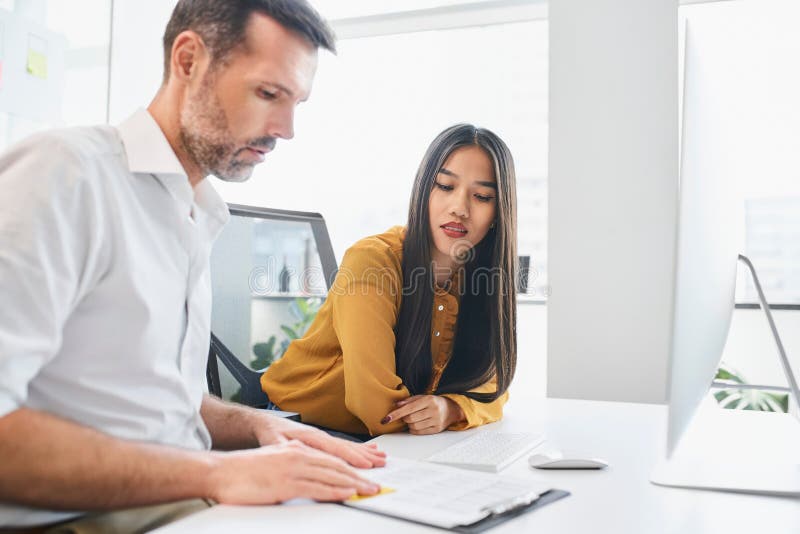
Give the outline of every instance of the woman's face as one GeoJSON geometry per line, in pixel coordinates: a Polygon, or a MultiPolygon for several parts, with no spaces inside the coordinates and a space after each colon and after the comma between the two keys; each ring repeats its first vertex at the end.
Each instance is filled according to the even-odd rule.
{"type": "Polygon", "coordinates": [[[484,149],[476,145],[469,145],[454,150],[446,160],[436,176],[429,200],[429,216],[432,241],[432,259],[440,266],[451,266],[463,262],[471,249],[485,237],[494,221],[496,210],[497,185],[493,162],[484,149]]]}

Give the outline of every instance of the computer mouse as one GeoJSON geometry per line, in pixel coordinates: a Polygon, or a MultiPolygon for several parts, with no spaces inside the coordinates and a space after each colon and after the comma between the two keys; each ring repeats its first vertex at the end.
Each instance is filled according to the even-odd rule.
{"type": "Polygon", "coordinates": [[[601,469],[608,466],[608,462],[599,458],[574,454],[568,454],[557,451],[535,454],[529,457],[529,465],[534,468],[541,469],[601,469]]]}

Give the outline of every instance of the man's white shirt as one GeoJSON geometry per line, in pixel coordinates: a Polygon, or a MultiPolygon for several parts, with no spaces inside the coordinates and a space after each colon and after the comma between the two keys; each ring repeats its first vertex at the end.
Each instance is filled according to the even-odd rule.
{"type": "MultiPolygon", "coordinates": [[[[0,157],[0,413],[1,417],[21,407],[44,411],[120,438],[155,442],[190,449],[209,449],[212,441],[199,413],[204,391],[210,331],[211,291],[208,265],[211,243],[229,218],[227,207],[206,179],[192,190],[186,173],[154,119],[142,109],[117,128],[106,126],[57,130],[30,137],[0,157]]],[[[0,503],[0,525],[27,525],[59,520],[74,514],[49,512],[0,503]]]]}

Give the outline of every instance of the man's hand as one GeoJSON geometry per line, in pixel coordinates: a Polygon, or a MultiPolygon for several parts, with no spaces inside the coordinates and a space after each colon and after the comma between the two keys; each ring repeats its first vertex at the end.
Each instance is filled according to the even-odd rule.
{"type": "Polygon", "coordinates": [[[207,492],[216,502],[228,504],[274,504],[301,497],[324,501],[342,501],[356,494],[373,495],[379,491],[379,486],[362,478],[342,460],[303,444],[295,439],[281,443],[243,451],[215,453],[207,492]]]}
{"type": "Polygon", "coordinates": [[[465,416],[458,404],[446,397],[434,395],[416,395],[395,403],[396,409],[391,412],[381,421],[384,425],[392,421],[401,420],[407,424],[411,434],[433,434],[443,431],[451,425],[464,420],[465,416]]]}
{"type": "Polygon", "coordinates": [[[205,395],[201,409],[201,414],[212,436],[214,449],[232,450],[284,443],[291,440],[297,440],[313,448],[327,452],[344,460],[355,467],[362,468],[379,467],[385,465],[385,454],[372,445],[361,444],[332,437],[321,430],[274,415],[268,410],[259,410],[223,401],[210,395],[205,395]]]}
{"type": "Polygon", "coordinates": [[[357,443],[333,437],[322,431],[313,427],[270,414],[269,411],[262,411],[255,423],[254,431],[259,445],[267,445],[284,443],[292,440],[296,440],[312,448],[323,451],[342,459],[354,467],[364,468],[380,467],[386,465],[386,454],[378,450],[375,445],[357,443]]]}

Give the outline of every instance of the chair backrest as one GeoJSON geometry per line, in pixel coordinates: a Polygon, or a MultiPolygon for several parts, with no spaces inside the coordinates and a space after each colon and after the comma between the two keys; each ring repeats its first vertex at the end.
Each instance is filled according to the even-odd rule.
{"type": "Polygon", "coordinates": [[[207,370],[208,390],[215,395],[253,406],[264,406],[268,400],[260,386],[261,371],[283,352],[291,340],[301,335],[330,286],[337,272],[337,264],[324,219],[320,214],[230,204],[231,220],[217,239],[211,254],[211,274],[213,293],[212,318],[212,334],[207,370]],[[223,363],[225,372],[221,373],[218,360],[223,363]]]}

